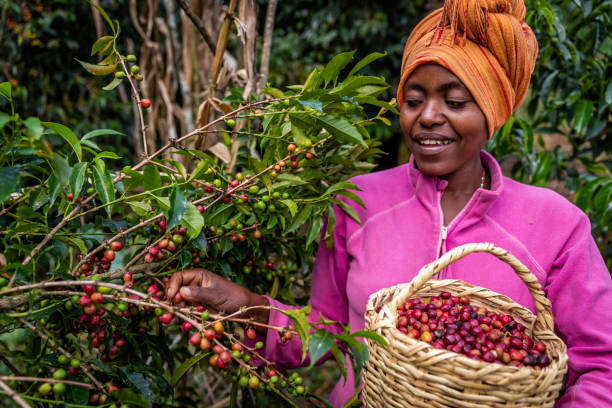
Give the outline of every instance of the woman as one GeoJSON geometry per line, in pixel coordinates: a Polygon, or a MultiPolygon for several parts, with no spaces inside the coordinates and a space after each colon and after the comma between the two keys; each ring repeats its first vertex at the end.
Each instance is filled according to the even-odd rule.
{"type": "MultiPolygon", "coordinates": [[[[411,280],[421,267],[449,249],[469,242],[491,242],[513,254],[535,274],[552,304],[557,332],[568,346],[569,362],[567,389],[556,407],[612,407],[612,318],[612,281],[591,235],[588,218],[564,198],[549,190],[521,184],[503,176],[496,160],[480,149],[521,103],[527,90],[537,51],[537,43],[531,30],[524,22],[525,9],[522,0],[447,0],[444,7],[425,18],[412,32],[406,44],[398,93],[401,126],[412,155],[409,163],[393,169],[357,177],[353,181],[361,190],[359,194],[367,208],[353,206],[362,221],[361,226],[335,207],[334,248],[320,247],[313,271],[311,297],[313,322],[321,313],[324,317],[348,324],[354,330],[363,329],[365,306],[369,295],[380,289],[411,280]]],[[[288,308],[275,300],[254,294],[208,271],[191,270],[176,273],[171,280],[167,291],[170,298],[180,289],[183,299],[231,312],[243,305],[269,305],[288,308]]],[[[533,311],[534,305],[528,290],[508,265],[487,254],[472,254],[448,266],[438,277],[459,279],[504,294],[533,311]]],[[[265,356],[284,367],[300,366],[301,344],[296,337],[284,345],[275,332],[266,335],[265,356]]],[[[340,406],[353,394],[351,380],[338,383],[330,397],[333,406],[340,406]]],[[[274,326],[286,326],[290,322],[281,312],[265,310],[253,316],[274,326]]]]}

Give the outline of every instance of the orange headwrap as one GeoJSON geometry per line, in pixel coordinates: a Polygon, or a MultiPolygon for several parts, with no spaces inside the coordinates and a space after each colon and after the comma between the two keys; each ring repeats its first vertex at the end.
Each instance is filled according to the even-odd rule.
{"type": "Polygon", "coordinates": [[[536,39],[530,27],[524,22],[525,10],[523,0],[446,0],[443,8],[436,10],[421,21],[414,29],[406,42],[402,62],[402,73],[398,91],[398,100],[401,107],[403,99],[403,88],[406,81],[415,68],[422,64],[433,62],[441,65],[458,77],[469,90],[486,118],[490,138],[495,130],[501,127],[523,100],[527,91],[538,50],[536,39]]]}

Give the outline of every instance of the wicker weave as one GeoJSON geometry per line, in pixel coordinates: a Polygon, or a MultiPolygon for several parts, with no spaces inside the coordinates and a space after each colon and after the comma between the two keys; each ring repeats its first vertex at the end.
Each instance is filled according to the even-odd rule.
{"type": "Polygon", "coordinates": [[[370,358],[363,369],[363,401],[367,407],[383,408],[396,407],[520,407],[552,407],[561,390],[568,359],[566,346],[553,332],[553,320],[550,304],[537,280],[523,264],[506,251],[488,243],[476,243],[463,245],[453,249],[435,261],[423,267],[411,282],[383,289],[370,296],[366,310],[366,328],[376,332],[388,341],[388,348],[367,338],[366,343],[370,352],[370,358]],[[398,315],[397,308],[409,298],[437,296],[445,290],[456,296],[468,296],[472,305],[487,307],[488,311],[509,314],[526,326],[526,332],[537,342],[543,342],[547,347],[547,354],[551,361],[550,365],[542,369],[510,366],[474,360],[466,356],[445,350],[436,349],[427,343],[413,339],[396,329],[398,315]],[[436,274],[453,262],[473,252],[488,252],[509,264],[528,287],[536,306],[537,316],[507,297],[483,288],[473,286],[460,280],[429,280],[436,274]]]}

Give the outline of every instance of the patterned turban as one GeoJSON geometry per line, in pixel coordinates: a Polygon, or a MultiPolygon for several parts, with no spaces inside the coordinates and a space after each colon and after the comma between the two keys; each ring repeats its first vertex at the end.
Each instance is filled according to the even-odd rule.
{"type": "Polygon", "coordinates": [[[437,10],[426,17],[414,28],[406,43],[402,60],[401,78],[398,90],[398,100],[401,107],[403,100],[403,87],[408,77],[419,65],[433,62],[445,67],[461,80],[470,92],[486,118],[490,138],[495,130],[500,128],[522,102],[526,94],[538,51],[536,39],[530,27],[524,22],[525,10],[523,0],[446,0],[443,8],[437,10]]]}

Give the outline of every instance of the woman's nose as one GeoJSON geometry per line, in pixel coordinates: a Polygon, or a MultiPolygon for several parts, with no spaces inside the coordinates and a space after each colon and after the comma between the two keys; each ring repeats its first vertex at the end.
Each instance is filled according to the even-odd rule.
{"type": "Polygon", "coordinates": [[[430,127],[441,124],[444,119],[441,110],[440,102],[434,99],[429,99],[431,100],[426,100],[422,106],[423,107],[421,113],[419,117],[419,122],[422,126],[426,127],[430,127]]]}

